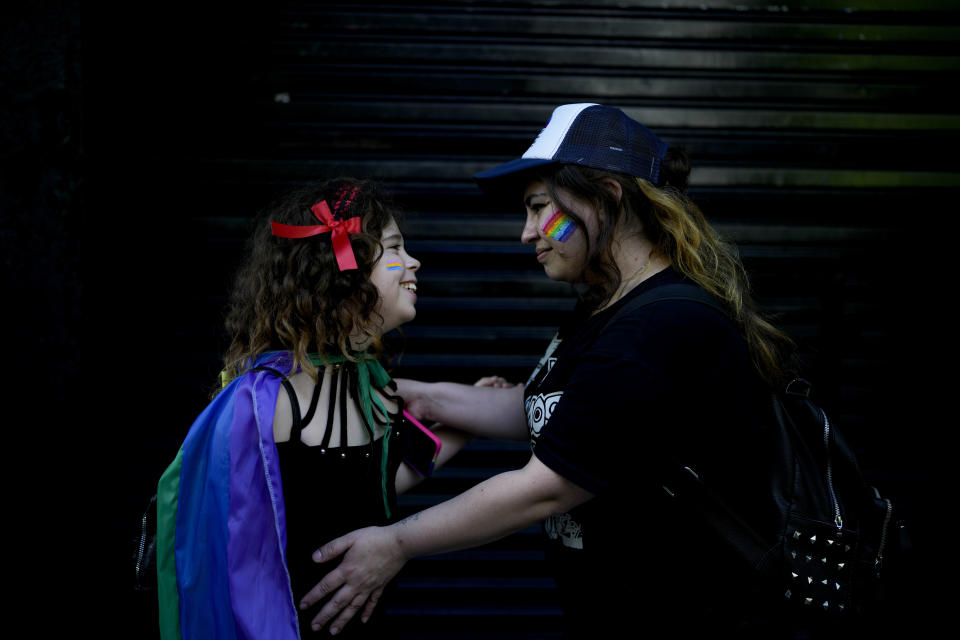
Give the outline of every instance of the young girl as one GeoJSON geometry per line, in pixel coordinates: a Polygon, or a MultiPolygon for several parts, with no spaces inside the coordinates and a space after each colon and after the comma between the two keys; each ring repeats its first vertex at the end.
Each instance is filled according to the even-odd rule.
{"type": "MultiPolygon", "coordinates": [[[[226,354],[221,390],[193,425],[176,459],[161,478],[158,494],[158,577],[161,635],[165,638],[294,638],[308,631],[315,610],[298,613],[293,594],[303,593],[323,576],[310,557],[317,539],[332,538],[362,526],[389,524],[395,511],[396,491],[410,487],[419,477],[400,461],[414,427],[404,420],[396,387],[378,361],[382,335],[415,317],[418,262],[406,252],[394,209],[370,182],[340,179],[293,192],[271,207],[253,235],[248,256],[237,277],[226,324],[232,340],[226,354]]],[[[369,625],[353,624],[344,630],[355,635],[376,634],[377,621],[369,625]]]]}

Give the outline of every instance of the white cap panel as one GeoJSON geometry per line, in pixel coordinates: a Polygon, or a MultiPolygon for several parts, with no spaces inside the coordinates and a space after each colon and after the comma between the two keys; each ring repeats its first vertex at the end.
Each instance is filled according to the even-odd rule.
{"type": "Polygon", "coordinates": [[[575,120],[584,109],[596,105],[596,103],[577,103],[562,105],[554,110],[550,120],[532,144],[521,157],[525,159],[537,159],[552,160],[570,128],[575,120]]]}

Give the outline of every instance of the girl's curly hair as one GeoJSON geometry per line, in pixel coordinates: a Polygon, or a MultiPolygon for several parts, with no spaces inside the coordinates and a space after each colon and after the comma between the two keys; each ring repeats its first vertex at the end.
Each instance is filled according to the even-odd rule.
{"type": "Polygon", "coordinates": [[[377,352],[381,349],[377,319],[378,291],[369,277],[383,250],[380,241],[383,228],[393,220],[400,224],[400,213],[375,183],[351,178],[338,178],[299,189],[280,197],[259,216],[243,264],[236,277],[226,320],[226,328],[231,341],[224,357],[225,373],[231,377],[245,372],[259,353],[272,350],[289,350],[293,357],[293,372],[300,368],[316,379],[317,372],[307,353],[338,354],[356,361],[350,346],[350,334],[370,337],[377,352]],[[330,232],[297,240],[272,235],[270,222],[298,225],[318,225],[310,207],[325,200],[335,218],[344,220],[356,216],[361,218],[363,232],[349,235],[358,269],[341,271],[332,248],[330,232]]]}

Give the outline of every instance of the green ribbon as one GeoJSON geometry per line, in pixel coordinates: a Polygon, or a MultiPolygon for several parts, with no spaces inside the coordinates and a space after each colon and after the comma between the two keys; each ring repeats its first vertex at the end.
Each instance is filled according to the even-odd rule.
{"type": "MultiPolygon", "coordinates": [[[[381,463],[381,485],[385,513],[387,518],[391,517],[389,506],[387,487],[387,467],[389,443],[392,430],[389,414],[379,397],[371,391],[371,381],[374,387],[382,389],[392,380],[377,357],[368,353],[358,354],[360,360],[352,360],[342,354],[322,357],[318,353],[307,354],[314,367],[324,367],[329,364],[337,364],[345,362],[351,362],[357,365],[361,410],[372,442],[375,433],[372,409],[372,403],[375,403],[385,417],[386,423],[383,439],[381,463]]],[[[220,374],[221,388],[225,387],[234,378],[224,369],[220,374]]],[[[289,376],[296,372],[291,371],[289,376]]]]}

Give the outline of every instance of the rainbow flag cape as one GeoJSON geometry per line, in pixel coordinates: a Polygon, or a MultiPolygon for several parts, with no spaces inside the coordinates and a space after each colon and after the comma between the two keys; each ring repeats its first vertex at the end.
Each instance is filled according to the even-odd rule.
{"type": "MultiPolygon", "coordinates": [[[[231,381],[195,421],[175,459],[162,476],[158,486],[157,556],[160,627],[162,640],[285,639],[299,638],[297,611],[285,563],[286,535],[284,506],[278,457],[273,437],[273,415],[282,380],[264,371],[251,371],[231,381]]],[[[291,370],[290,354],[274,352],[260,356],[254,364],[269,366],[285,373],[291,370]]]]}

